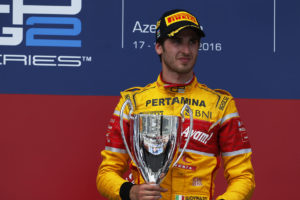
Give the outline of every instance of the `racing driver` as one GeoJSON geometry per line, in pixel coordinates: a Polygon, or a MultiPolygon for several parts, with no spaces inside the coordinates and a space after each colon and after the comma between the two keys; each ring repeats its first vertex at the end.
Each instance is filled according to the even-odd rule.
{"type": "MultiPolygon", "coordinates": [[[[201,38],[205,36],[196,18],[189,12],[177,9],[168,11],[162,15],[156,26],[156,42],[155,49],[160,58],[162,70],[158,77],[156,82],[150,84],[145,87],[134,87],[121,92],[121,97],[110,120],[106,137],[106,147],[101,153],[103,159],[99,169],[96,182],[98,191],[105,197],[109,199],[129,199],[133,200],[176,199],[212,200],[214,191],[214,182],[221,159],[224,167],[224,174],[228,184],[226,192],[215,199],[220,200],[249,200],[255,187],[254,172],[251,162],[251,156],[252,152],[246,130],[240,118],[233,98],[227,91],[218,89],[213,90],[198,82],[193,70],[197,57],[201,38]],[[193,125],[192,135],[185,152],[179,161],[166,175],[161,184],[145,183],[137,168],[128,155],[120,133],[120,109],[127,98],[133,101],[134,113],[159,114],[180,116],[180,110],[186,102],[193,111],[193,125]],[[130,168],[134,181],[130,182],[123,178],[123,174],[130,168]]],[[[189,122],[182,124],[181,141],[185,141],[189,131],[189,122]]],[[[125,108],[124,116],[125,131],[128,135],[129,124],[128,119],[129,109],[125,108]]]]}

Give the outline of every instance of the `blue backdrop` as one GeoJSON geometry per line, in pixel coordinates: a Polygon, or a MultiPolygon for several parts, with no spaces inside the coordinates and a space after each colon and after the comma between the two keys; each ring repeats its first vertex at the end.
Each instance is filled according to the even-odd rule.
{"type": "MultiPolygon", "coordinates": [[[[9,11],[0,13],[0,26],[20,28],[23,38],[18,45],[4,45],[0,43],[0,93],[13,94],[39,94],[118,95],[120,90],[137,85],[142,86],[155,80],[160,71],[161,67],[154,50],[154,32],[156,21],[164,11],[174,8],[183,8],[189,10],[197,16],[207,36],[203,39],[195,71],[200,81],[212,88],[222,88],[230,90],[236,98],[258,98],[299,99],[300,95],[298,74],[300,73],[299,64],[300,26],[299,1],[292,0],[288,2],[271,0],[262,1],[256,0],[239,1],[235,0],[217,1],[192,0],[184,1],[175,0],[171,1],[161,1],[157,0],[147,1],[130,0],[108,1],[83,1],[78,10],[66,15],[67,9],[52,15],[47,8],[50,14],[40,13],[28,13],[24,6],[13,9],[15,5],[9,0],[2,0],[0,6],[10,6],[9,11]],[[15,18],[21,18],[13,12],[20,12],[23,17],[20,24],[14,24],[15,18]]],[[[45,0],[41,2],[34,0],[25,0],[22,5],[31,5],[58,6],[70,7],[71,0],[45,0]]],[[[11,36],[0,31],[2,38],[11,36]]],[[[74,3],[81,3],[81,0],[74,0],[74,3]]]]}

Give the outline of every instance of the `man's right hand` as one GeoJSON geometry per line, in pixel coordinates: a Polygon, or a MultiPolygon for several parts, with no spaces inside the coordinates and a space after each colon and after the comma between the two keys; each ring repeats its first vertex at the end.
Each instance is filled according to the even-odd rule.
{"type": "Polygon", "coordinates": [[[168,190],[164,188],[163,188],[156,184],[152,183],[144,183],[146,184],[135,185],[131,187],[129,196],[131,200],[157,200],[161,198],[161,192],[165,192],[168,190]]]}

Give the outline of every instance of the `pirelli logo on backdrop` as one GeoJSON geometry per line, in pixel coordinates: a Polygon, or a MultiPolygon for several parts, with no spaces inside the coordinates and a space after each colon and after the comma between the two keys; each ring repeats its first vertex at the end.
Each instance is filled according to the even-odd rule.
{"type": "Polygon", "coordinates": [[[174,23],[182,21],[189,21],[198,25],[198,23],[195,17],[192,15],[186,12],[179,12],[174,14],[173,14],[169,16],[168,15],[165,19],[167,27],[168,26],[174,23]]]}

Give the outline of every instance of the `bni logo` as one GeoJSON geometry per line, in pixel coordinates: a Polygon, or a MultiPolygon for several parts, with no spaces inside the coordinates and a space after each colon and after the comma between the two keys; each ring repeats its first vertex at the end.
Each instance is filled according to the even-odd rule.
{"type": "Polygon", "coordinates": [[[76,15],[81,11],[82,5],[82,0],[71,0],[71,5],[67,6],[53,5],[24,5],[23,0],[12,0],[12,5],[8,5],[0,4],[0,15],[12,13],[12,27],[2,27],[2,36],[0,36],[0,45],[5,46],[19,46],[23,40],[25,35],[25,46],[68,47],[81,47],[81,40],[65,39],[67,37],[80,35],[81,31],[81,22],[79,18],[75,17],[60,17],[63,15],[76,15]],[[31,16],[26,20],[25,24],[29,27],[24,34],[24,15],[49,15],[52,17],[31,16]],[[63,36],[64,39],[54,39],[52,38],[63,36]],[[58,27],[52,27],[56,25],[58,27]]]}

